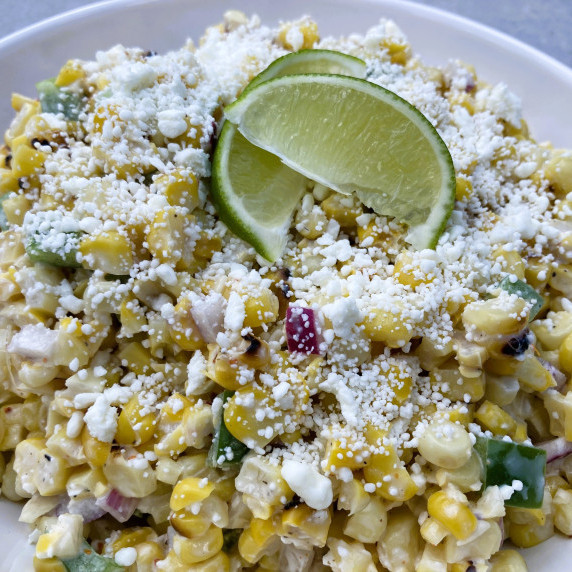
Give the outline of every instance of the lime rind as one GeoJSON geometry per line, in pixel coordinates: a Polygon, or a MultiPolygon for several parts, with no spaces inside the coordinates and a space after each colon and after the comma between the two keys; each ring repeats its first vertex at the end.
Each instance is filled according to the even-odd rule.
{"type": "Polygon", "coordinates": [[[269,80],[286,75],[293,75],[313,73],[321,73],[336,74],[361,78],[366,78],[366,65],[364,61],[354,56],[332,50],[320,49],[306,49],[287,54],[277,59],[250,81],[243,93],[249,91],[260,84],[269,80]]]}
{"type": "Polygon", "coordinates": [[[446,145],[430,121],[417,109],[395,93],[363,79],[330,74],[301,74],[273,78],[247,91],[225,110],[226,119],[237,124],[240,131],[252,144],[280,157],[285,164],[311,179],[344,194],[355,192],[362,201],[380,214],[392,216],[409,226],[408,241],[418,249],[434,247],[446,225],[454,204],[455,194],[455,173],[452,160],[446,145]],[[368,114],[362,109],[353,110],[351,104],[356,101],[368,106],[368,114]],[[347,140],[363,147],[348,152],[347,140]],[[333,87],[337,90],[328,102],[333,87]],[[362,149],[370,149],[368,157],[362,149]]]}
{"type": "Polygon", "coordinates": [[[238,131],[236,125],[225,121],[219,138],[213,159],[213,169],[211,191],[211,197],[221,220],[227,225],[232,232],[253,246],[260,255],[271,262],[280,257],[286,244],[293,212],[307,186],[307,178],[292,170],[283,164],[278,157],[252,145],[238,131]]]}

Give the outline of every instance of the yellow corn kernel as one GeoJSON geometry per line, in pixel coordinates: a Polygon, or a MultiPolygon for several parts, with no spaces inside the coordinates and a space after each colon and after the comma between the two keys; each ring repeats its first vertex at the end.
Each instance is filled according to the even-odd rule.
{"type": "Polygon", "coordinates": [[[14,140],[23,134],[26,125],[30,118],[40,113],[40,102],[37,100],[30,100],[27,98],[21,98],[16,96],[21,105],[18,102],[19,110],[5,134],[5,143],[11,147],[14,152],[14,140]]]}
{"type": "Polygon", "coordinates": [[[380,560],[384,562],[390,570],[415,570],[415,566],[421,541],[417,518],[405,505],[391,509],[388,513],[388,522],[385,533],[379,541],[377,545],[380,560]]]}
{"type": "Polygon", "coordinates": [[[114,553],[123,548],[129,547],[133,547],[152,538],[156,538],[156,535],[152,528],[148,527],[134,527],[122,530],[117,538],[112,542],[111,547],[114,553]]]}
{"type": "Polygon", "coordinates": [[[185,217],[174,207],[169,207],[157,212],[151,224],[147,238],[148,248],[152,255],[162,263],[177,264],[181,259],[185,248],[185,244],[188,240],[185,234],[185,217]]]}
{"type": "Polygon", "coordinates": [[[530,524],[522,524],[510,523],[508,531],[508,535],[511,541],[519,548],[529,548],[538,545],[554,535],[554,526],[552,518],[548,518],[544,525],[531,526],[530,524]]]}
{"type": "Polygon", "coordinates": [[[444,491],[438,491],[430,496],[428,500],[427,508],[429,515],[439,522],[449,530],[457,540],[465,540],[477,529],[477,519],[468,506],[450,497],[444,491]]]}
{"type": "Polygon", "coordinates": [[[211,524],[212,523],[201,514],[194,514],[184,509],[171,513],[169,520],[176,532],[185,537],[190,538],[203,535],[207,531],[211,524]]]}
{"type": "Polygon", "coordinates": [[[223,543],[223,537],[222,530],[215,526],[211,526],[203,535],[191,538],[187,538],[176,534],[173,539],[173,550],[184,564],[191,565],[207,560],[215,556],[222,549],[223,543]]]}
{"type": "MultiPolygon", "coordinates": [[[[565,296],[569,298],[572,297],[572,265],[562,264],[555,264],[553,267],[548,279],[548,283],[551,287],[551,288],[560,292],[565,296]]],[[[569,239],[563,236],[560,240],[560,247],[564,250],[569,248],[569,239]]]]}
{"type": "Polygon", "coordinates": [[[170,506],[173,511],[179,511],[192,504],[203,501],[211,494],[214,489],[214,484],[210,483],[204,479],[193,477],[188,477],[179,481],[175,486],[171,495],[170,506]]]}
{"type": "Polygon", "coordinates": [[[516,550],[510,549],[506,549],[498,551],[490,558],[491,572],[527,572],[528,568],[524,559],[516,550]]]}
{"type": "Polygon", "coordinates": [[[568,374],[572,374],[572,333],[567,336],[563,340],[558,351],[558,358],[560,367],[568,374]]]}
{"type": "MultiPolygon", "coordinates": [[[[218,347],[213,345],[211,349],[206,375],[222,387],[229,390],[237,390],[244,386],[240,383],[241,377],[241,365],[238,360],[220,352],[218,347]]],[[[244,365],[242,369],[244,370],[244,365]]]]}
{"type": "Polygon", "coordinates": [[[193,253],[196,258],[210,260],[215,252],[220,252],[222,245],[222,239],[211,231],[203,230],[200,234],[196,241],[193,253]]]}
{"type": "Polygon", "coordinates": [[[26,145],[19,145],[12,153],[11,167],[13,175],[18,178],[27,177],[37,174],[44,164],[47,155],[43,152],[26,145]]]}
{"type": "Polygon", "coordinates": [[[173,340],[181,349],[189,351],[197,350],[205,347],[205,343],[201,336],[198,328],[191,314],[191,301],[186,297],[182,297],[175,307],[173,316],[168,323],[169,332],[173,340]]]}
{"type": "Polygon", "coordinates": [[[384,310],[380,308],[373,308],[365,318],[361,325],[365,336],[372,341],[382,342],[389,347],[396,348],[404,346],[411,338],[413,334],[411,327],[409,327],[403,315],[389,310],[384,310]]]}
{"type": "Polygon", "coordinates": [[[493,298],[488,300],[475,302],[467,305],[462,313],[463,324],[470,330],[477,330],[486,334],[491,335],[501,334],[502,335],[514,334],[520,332],[527,323],[528,317],[527,302],[522,298],[513,297],[515,299],[508,300],[504,298],[493,298]]]}
{"type": "Polygon", "coordinates": [[[511,523],[518,524],[524,524],[532,526],[543,526],[546,522],[546,514],[542,508],[530,509],[525,508],[507,507],[506,514],[511,523]]]}
{"type": "Polygon", "coordinates": [[[536,356],[528,354],[523,361],[519,361],[515,374],[523,390],[528,391],[533,391],[542,392],[552,387],[556,386],[556,382],[548,369],[542,365],[536,356]]]}
{"type": "Polygon", "coordinates": [[[160,425],[163,426],[164,424],[177,423],[183,421],[185,410],[190,408],[194,405],[195,401],[179,393],[173,393],[161,409],[160,420],[160,425]]]}
{"type": "Polygon", "coordinates": [[[565,437],[567,441],[572,441],[572,391],[568,391],[565,396],[555,390],[550,390],[544,393],[544,405],[549,415],[550,425],[550,431],[553,435],[565,437]]]}
{"type": "Polygon", "coordinates": [[[280,543],[279,537],[275,535],[268,536],[263,543],[257,542],[253,537],[251,528],[246,528],[241,534],[238,541],[238,550],[241,557],[250,564],[253,564],[257,562],[266,554],[274,552],[280,543]]]}
{"type": "Polygon", "coordinates": [[[94,235],[88,235],[82,239],[79,245],[79,250],[83,257],[83,263],[86,268],[102,270],[103,272],[115,275],[128,275],[133,263],[132,249],[129,239],[116,231],[105,231],[94,235]]]}
{"type": "Polygon", "coordinates": [[[321,202],[321,208],[328,218],[334,219],[344,228],[354,228],[358,225],[356,219],[363,214],[363,209],[360,202],[354,197],[350,195],[348,196],[338,193],[334,193],[321,202]]]}
{"type": "Polygon", "coordinates": [[[322,461],[322,466],[326,472],[333,472],[335,469],[345,467],[353,470],[361,468],[365,466],[367,457],[361,449],[355,447],[345,439],[331,438],[327,442],[325,452],[322,461]]]}
{"type": "Polygon", "coordinates": [[[360,512],[366,507],[372,498],[370,494],[365,491],[364,486],[360,480],[355,478],[350,481],[341,483],[337,502],[337,506],[339,509],[348,511],[350,515],[360,512]]]}
{"type": "Polygon", "coordinates": [[[565,197],[568,193],[572,192],[572,157],[570,153],[565,151],[557,151],[552,158],[548,161],[544,167],[544,175],[548,180],[551,188],[557,197],[565,197]]]}
{"type": "Polygon", "coordinates": [[[391,62],[400,65],[405,65],[411,56],[411,49],[409,45],[394,37],[387,37],[382,40],[380,47],[387,49],[391,62]]]}
{"type": "Polygon", "coordinates": [[[31,202],[22,194],[17,194],[3,200],[2,205],[2,209],[9,224],[21,225],[24,219],[24,215],[27,213],[31,206],[31,202]]]}
{"type": "Polygon", "coordinates": [[[496,435],[506,435],[513,436],[517,428],[516,421],[506,412],[497,405],[487,400],[485,400],[477,410],[475,413],[475,419],[481,423],[486,428],[496,435]]]}
{"type": "Polygon", "coordinates": [[[199,204],[198,181],[194,173],[177,170],[172,173],[162,175],[156,178],[154,182],[160,192],[166,196],[168,202],[171,206],[186,207],[191,213],[199,204]]]}
{"type": "Polygon", "coordinates": [[[282,25],[278,33],[277,41],[286,49],[292,51],[296,51],[302,49],[309,49],[313,47],[315,43],[319,41],[319,37],[317,24],[307,18],[297,22],[287,22],[282,25]],[[292,35],[293,28],[297,33],[292,35]],[[301,33],[302,38],[299,37],[301,33]]]}
{"type": "Polygon", "coordinates": [[[462,201],[469,197],[473,190],[472,183],[469,179],[462,175],[458,175],[456,179],[456,188],[455,197],[457,201],[462,201]]]}
{"type": "Polygon", "coordinates": [[[103,472],[111,487],[115,488],[119,493],[126,497],[143,498],[153,494],[157,488],[157,481],[155,472],[151,467],[148,461],[143,457],[134,449],[120,449],[111,453],[103,468],[103,472]],[[131,461],[137,457],[137,464],[131,461]]]}
{"type": "Polygon", "coordinates": [[[81,434],[81,439],[84,452],[88,462],[93,467],[103,467],[109,456],[111,451],[111,443],[103,442],[91,435],[86,425],[84,427],[81,434]]]}
{"type": "Polygon", "coordinates": [[[33,561],[34,572],[66,572],[67,569],[59,558],[39,558],[35,555],[33,561]]]}
{"type": "Polygon", "coordinates": [[[127,336],[132,336],[142,331],[143,327],[147,325],[147,321],[144,310],[135,297],[131,295],[121,302],[119,317],[122,326],[121,333],[127,336]]]}
{"type": "Polygon", "coordinates": [[[11,105],[15,112],[19,112],[25,104],[33,104],[38,102],[36,100],[28,97],[14,91],[11,96],[11,105]]]}
{"type": "Polygon", "coordinates": [[[151,358],[149,350],[143,347],[142,342],[130,342],[122,347],[118,353],[118,357],[123,365],[138,375],[143,375],[149,373],[151,370],[151,358]]]}
{"type": "Polygon", "coordinates": [[[244,296],[245,312],[244,327],[248,327],[255,328],[264,324],[273,323],[278,319],[279,303],[278,299],[274,293],[268,288],[258,288],[247,292],[244,296]]]}
{"type": "Polygon", "coordinates": [[[242,387],[227,401],[224,412],[225,425],[231,434],[240,441],[246,444],[249,448],[264,447],[280,434],[285,412],[278,408],[268,389],[256,387],[242,387]],[[262,407],[273,410],[273,417],[267,417],[262,420],[258,420],[255,415],[256,409],[262,407]]]}
{"type": "Polygon", "coordinates": [[[376,497],[372,497],[364,509],[352,515],[350,515],[344,528],[344,534],[361,542],[366,543],[376,543],[383,534],[387,525],[387,511],[382,501],[376,497]]]}
{"type": "Polygon", "coordinates": [[[86,73],[80,62],[77,60],[68,60],[60,70],[55,80],[55,85],[58,87],[64,87],[86,77],[86,73]]]}
{"type": "Polygon", "coordinates": [[[513,250],[507,250],[504,248],[499,248],[492,252],[492,258],[501,265],[503,271],[516,275],[518,279],[523,280],[525,276],[525,265],[523,259],[517,251],[513,250]]]}
{"type": "Polygon", "coordinates": [[[145,408],[141,404],[137,395],[133,395],[130,399],[122,408],[118,421],[117,431],[115,437],[116,442],[122,445],[140,445],[151,439],[155,431],[156,419],[155,414],[150,412],[144,413],[145,408]]]}
{"type": "Polygon", "coordinates": [[[466,402],[467,398],[471,402],[479,401],[484,396],[485,390],[485,375],[482,373],[474,377],[466,377],[460,370],[456,362],[452,360],[441,367],[432,370],[429,377],[431,384],[445,396],[454,401],[462,401],[466,402]]]}
{"type": "Polygon", "coordinates": [[[560,311],[558,312],[549,312],[546,320],[535,320],[531,323],[530,327],[543,349],[550,351],[558,349],[566,337],[572,333],[572,312],[560,311]]]}
{"type": "Polygon", "coordinates": [[[19,183],[18,178],[13,174],[11,170],[4,168],[0,168],[0,195],[12,192],[18,192],[19,188],[19,183]]]}
{"type": "Polygon", "coordinates": [[[219,552],[217,555],[193,565],[187,565],[185,572],[230,572],[230,558],[223,552],[219,552]]]}
{"type": "Polygon", "coordinates": [[[184,564],[176,554],[172,548],[166,555],[164,559],[159,561],[160,562],[155,563],[157,570],[168,572],[189,572],[189,566],[184,564]]]}
{"type": "Polygon", "coordinates": [[[420,528],[420,533],[423,539],[428,543],[435,546],[441,543],[441,542],[449,533],[448,529],[436,519],[429,517],[423,523],[420,528]]]}
{"type": "MultiPolygon", "coordinates": [[[[314,546],[319,547],[325,546],[331,522],[331,513],[327,510],[314,510],[304,504],[299,505],[283,512],[281,523],[282,530],[279,533],[282,537],[314,546]]],[[[253,536],[255,540],[258,540],[255,534],[253,529],[253,536]]]]}
{"type": "Polygon", "coordinates": [[[472,450],[472,443],[468,432],[462,427],[450,421],[440,420],[435,420],[425,427],[423,434],[419,437],[418,444],[418,449],[421,455],[431,463],[439,467],[447,469],[458,469],[464,465],[470,458],[472,450]]]}
{"type": "Polygon", "coordinates": [[[24,404],[12,404],[0,407],[0,423],[3,427],[2,434],[2,439],[0,442],[0,451],[6,451],[14,449],[26,436],[26,429],[23,416],[24,408],[24,404]]]}
{"type": "Polygon", "coordinates": [[[402,251],[396,258],[394,266],[393,276],[397,282],[405,286],[409,286],[413,289],[423,284],[431,283],[435,278],[435,274],[431,271],[427,273],[423,271],[419,263],[413,259],[412,255],[407,251],[402,251]]]}

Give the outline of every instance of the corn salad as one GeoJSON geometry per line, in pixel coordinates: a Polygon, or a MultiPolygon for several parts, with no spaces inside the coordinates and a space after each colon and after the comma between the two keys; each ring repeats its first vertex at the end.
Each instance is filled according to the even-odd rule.
{"type": "Polygon", "coordinates": [[[527,570],[522,556],[503,542],[530,548],[559,532],[572,535],[572,260],[572,153],[533,140],[521,115],[520,102],[504,85],[488,85],[467,65],[456,60],[441,68],[424,65],[394,22],[382,20],[364,35],[321,39],[315,22],[307,17],[272,28],[232,10],[195,45],[162,55],[121,46],[97,54],[94,61],[68,60],[54,79],[38,83],[39,98],[13,94],[15,115],[0,149],[0,353],[0,475],[3,497],[23,504],[21,520],[32,525],[36,571],[76,570],[79,565],[129,571],[400,571],[527,570]],[[457,178],[455,210],[435,250],[415,251],[405,243],[403,226],[366,208],[357,200],[311,182],[295,213],[283,257],[270,265],[221,223],[209,198],[210,160],[225,109],[260,71],[287,52],[318,47],[346,52],[367,62],[367,79],[396,92],[420,110],[438,129],[453,157],[457,178]]]}

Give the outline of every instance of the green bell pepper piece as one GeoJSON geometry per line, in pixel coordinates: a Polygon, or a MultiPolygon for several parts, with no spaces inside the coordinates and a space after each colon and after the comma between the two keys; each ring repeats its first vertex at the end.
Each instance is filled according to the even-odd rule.
{"type": "Polygon", "coordinates": [[[541,309],[544,303],[544,298],[529,285],[519,279],[514,282],[513,283],[507,275],[501,282],[499,286],[510,294],[515,294],[533,304],[529,316],[529,321],[533,320],[541,309]]]}
{"type": "Polygon", "coordinates": [[[515,490],[510,499],[504,501],[506,506],[525,508],[538,508],[542,506],[544,490],[546,462],[546,451],[539,448],[519,444],[502,440],[478,437],[474,448],[482,460],[484,470],[483,483],[483,488],[496,485],[500,486],[505,485],[512,486],[513,480],[522,482],[522,490],[515,490]]]}
{"type": "MultiPolygon", "coordinates": [[[[224,421],[224,416],[221,416],[221,420],[220,425],[216,431],[211,447],[208,454],[208,461],[211,466],[224,468],[237,465],[250,450],[247,446],[232,435],[227,428],[224,421]]],[[[225,390],[221,396],[223,402],[223,406],[234,393],[234,391],[225,390]]]]}
{"type": "Polygon", "coordinates": [[[78,232],[65,233],[69,236],[70,248],[65,248],[65,252],[60,252],[47,250],[42,244],[42,234],[31,235],[28,239],[25,249],[31,261],[35,263],[42,263],[60,267],[75,268],[81,268],[82,266],[77,260],[77,244],[81,235],[82,234],[78,232]]]}
{"type": "Polygon", "coordinates": [[[112,559],[99,555],[88,543],[84,541],[80,553],[73,558],[62,560],[64,566],[68,572],[116,572],[125,571],[124,567],[117,564],[112,559]]]}
{"type": "Polygon", "coordinates": [[[55,85],[55,78],[42,81],[36,84],[37,89],[42,112],[52,113],[57,114],[62,113],[66,119],[73,121],[77,121],[84,107],[83,99],[83,95],[66,89],[63,89],[55,85]]]}

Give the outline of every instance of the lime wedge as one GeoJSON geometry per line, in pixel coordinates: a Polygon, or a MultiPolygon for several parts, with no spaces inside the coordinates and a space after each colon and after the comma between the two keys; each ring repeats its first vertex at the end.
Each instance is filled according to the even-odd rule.
{"type": "MultiPolygon", "coordinates": [[[[248,142],[237,130],[233,124],[225,122],[214,153],[211,195],[220,218],[238,236],[252,245],[263,258],[273,261],[281,255],[287,239],[292,214],[307,186],[307,178],[285,166],[278,157],[248,142]]],[[[287,74],[297,74],[310,72],[335,73],[365,77],[365,64],[362,60],[342,53],[329,50],[311,49],[288,54],[276,60],[248,84],[244,92],[270,79],[287,74]]]]}
{"type": "Polygon", "coordinates": [[[447,147],[433,126],[417,109],[395,94],[368,81],[340,75],[308,74],[283,76],[262,83],[247,90],[225,110],[226,119],[236,124],[245,138],[253,144],[277,156],[292,169],[341,193],[348,194],[355,192],[364,203],[380,214],[392,216],[410,228],[406,239],[416,248],[430,248],[435,246],[452,210],[455,196],[455,176],[453,163],[447,147]]]}
{"type": "Polygon", "coordinates": [[[247,85],[245,92],[268,80],[286,75],[293,75],[315,73],[337,74],[361,78],[365,78],[366,72],[366,65],[363,60],[337,51],[320,49],[306,49],[284,55],[273,62],[247,85]]]}
{"type": "Polygon", "coordinates": [[[235,125],[226,121],[219,138],[213,160],[211,196],[220,218],[236,235],[251,244],[259,254],[270,261],[276,260],[281,254],[286,243],[292,213],[306,189],[308,181],[306,177],[283,164],[279,157],[249,143],[238,131],[235,125]]]}

